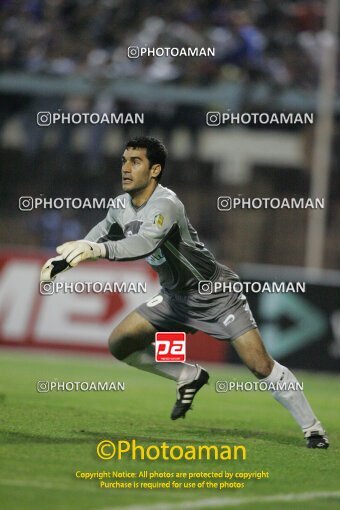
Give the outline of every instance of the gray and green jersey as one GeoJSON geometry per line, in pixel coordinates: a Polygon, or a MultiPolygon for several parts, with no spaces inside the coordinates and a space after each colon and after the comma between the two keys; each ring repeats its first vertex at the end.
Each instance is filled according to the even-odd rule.
{"type": "Polygon", "coordinates": [[[109,260],[122,261],[134,260],[144,258],[159,275],[160,283],[163,288],[173,291],[184,291],[196,288],[198,280],[208,280],[214,277],[219,265],[213,256],[199,239],[197,233],[188,220],[184,206],[173,191],[158,184],[155,190],[147,202],[139,207],[135,207],[132,203],[130,195],[126,193],[116,198],[115,203],[116,207],[110,207],[105,219],[92,228],[85,238],[90,241],[104,243],[106,250],[106,256],[109,260]]]}

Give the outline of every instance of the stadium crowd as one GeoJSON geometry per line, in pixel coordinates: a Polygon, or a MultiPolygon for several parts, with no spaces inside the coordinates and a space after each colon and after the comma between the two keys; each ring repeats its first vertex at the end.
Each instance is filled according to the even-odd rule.
{"type": "Polygon", "coordinates": [[[165,82],[209,84],[233,80],[261,80],[279,87],[299,87],[309,90],[315,88],[320,61],[320,44],[324,33],[322,29],[325,3],[320,0],[203,0],[173,0],[166,2],[159,0],[1,0],[0,5],[0,70],[16,70],[53,75],[81,75],[111,79],[132,77],[147,82],[165,82]],[[128,46],[171,47],[215,47],[215,57],[210,58],[160,57],[147,57],[140,59],[126,59],[128,46]]]}
{"type": "MultiPolygon", "coordinates": [[[[17,211],[17,197],[24,195],[69,196],[67,195],[106,196],[120,192],[119,181],[113,183],[112,168],[120,168],[119,153],[111,153],[112,138],[117,147],[140,129],[145,134],[160,135],[163,141],[172,148],[174,135],[182,136],[184,126],[190,141],[190,155],[176,159],[172,149],[172,165],[165,176],[165,184],[181,190],[181,198],[191,204],[190,218],[204,240],[209,241],[219,257],[224,255],[223,242],[213,245],[222,229],[235,241],[229,243],[228,257],[235,260],[250,260],[274,263],[291,263],[290,254],[295,252],[295,240],[304,238],[305,222],[295,226],[290,243],[285,235],[275,254],[270,238],[275,220],[278,234],[271,239],[281,239],[282,227],[292,224],[284,215],[263,221],[258,214],[251,229],[260,241],[249,238],[248,251],[237,239],[238,233],[249,229],[247,217],[241,213],[239,223],[230,221],[228,215],[207,216],[201,206],[202,186],[204,181],[206,199],[213,204],[220,187],[213,163],[197,160],[197,141],[205,120],[207,105],[174,102],[162,103],[157,98],[146,101],[142,93],[128,101],[107,93],[105,86],[118,79],[147,84],[167,83],[188,85],[193,92],[196,87],[233,84],[241,91],[238,111],[244,110],[254,84],[270,86],[272,94],[265,94],[266,104],[251,104],[256,108],[270,109],[277,93],[298,89],[314,96],[317,87],[323,38],[327,37],[324,31],[325,2],[318,0],[109,0],[0,0],[0,72],[20,72],[29,77],[85,78],[95,84],[96,95],[91,96],[45,90],[46,94],[20,89],[19,79],[15,91],[2,87],[0,94],[0,150],[2,203],[0,209],[4,216],[0,229],[0,236],[6,244],[15,244],[18,237],[29,245],[41,245],[50,248],[66,239],[65,230],[80,238],[98,219],[89,211],[86,217],[71,211],[38,211],[29,215],[17,211]],[[36,124],[37,112],[59,110],[67,112],[146,112],[143,127],[94,125],[85,126],[85,147],[79,151],[79,125],[56,125],[44,130],[36,124]],[[184,48],[193,47],[215,47],[215,57],[159,57],[127,58],[127,49],[131,46],[184,48]],[[103,149],[110,134],[110,155],[103,149]]],[[[256,180],[265,179],[265,197],[290,182],[286,170],[284,180],[274,165],[272,169],[255,168],[256,180]]],[[[339,127],[335,129],[334,143],[332,200],[334,204],[338,196],[339,127]]],[[[308,175],[304,172],[291,172],[291,189],[281,191],[297,194],[308,192],[308,175]]],[[[337,206],[332,212],[332,230],[335,240],[340,220],[340,210],[337,206]]],[[[330,249],[329,267],[336,267],[340,258],[340,252],[330,249]]],[[[245,188],[236,191],[245,194],[252,192],[250,181],[245,188]]]]}

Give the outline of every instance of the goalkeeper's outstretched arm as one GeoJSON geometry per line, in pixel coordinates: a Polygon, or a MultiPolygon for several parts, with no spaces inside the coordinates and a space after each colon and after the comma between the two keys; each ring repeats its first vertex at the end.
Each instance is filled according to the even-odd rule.
{"type": "Polygon", "coordinates": [[[56,250],[60,255],[49,259],[44,265],[41,271],[40,281],[53,281],[58,274],[78,265],[82,260],[94,260],[106,256],[106,251],[103,245],[95,241],[104,241],[110,238],[110,230],[117,225],[114,215],[114,211],[110,208],[106,217],[94,227],[93,227],[84,240],[71,241],[58,246],[56,250]]]}
{"type": "Polygon", "coordinates": [[[63,266],[59,257],[50,259],[43,268],[42,275],[43,281],[50,281],[53,277],[60,272],[76,266],[81,262],[88,260],[96,260],[100,258],[105,258],[118,261],[134,260],[147,257],[160,247],[167,237],[174,226],[177,222],[177,209],[174,203],[166,198],[158,201],[148,212],[147,216],[143,218],[139,232],[126,238],[120,234],[120,240],[112,240],[112,238],[117,237],[114,233],[114,227],[117,226],[122,233],[122,228],[116,223],[109,210],[107,217],[89,232],[85,239],[67,242],[62,245],[57,247],[57,252],[65,262],[63,266]]]}

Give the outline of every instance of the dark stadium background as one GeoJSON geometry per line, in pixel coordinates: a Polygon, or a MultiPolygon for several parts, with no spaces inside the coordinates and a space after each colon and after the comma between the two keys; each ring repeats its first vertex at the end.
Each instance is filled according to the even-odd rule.
{"type": "Polygon", "coordinates": [[[217,508],[339,510],[339,454],[340,286],[340,117],[339,0],[0,0],[0,507],[4,510],[169,510],[217,508]],[[230,266],[246,281],[306,282],[306,293],[246,293],[267,348],[275,359],[293,370],[329,436],[330,449],[307,449],[303,436],[289,414],[264,391],[222,391],[232,382],[252,384],[256,379],[238,360],[230,344],[208,338],[202,333],[187,336],[188,359],[200,362],[210,373],[210,384],[202,388],[185,420],[170,421],[170,413],[175,397],[175,382],[133,368],[112,359],[106,341],[113,327],[130,311],[159,292],[157,277],[144,261],[85,263],[58,276],[58,282],[147,282],[148,295],[128,293],[39,294],[39,278],[42,265],[62,242],[80,238],[106,214],[105,210],[40,209],[21,211],[18,198],[110,198],[120,193],[120,157],[127,138],[140,134],[160,137],[169,148],[169,158],[161,183],[173,189],[184,203],[191,223],[219,261],[230,266]],[[269,472],[269,479],[246,479],[244,489],[99,489],[99,480],[76,479],[76,472],[101,473],[105,470],[119,473],[120,482],[133,472],[157,473],[162,482],[163,472],[200,475],[269,472]],[[247,461],[134,461],[130,458],[105,462],[96,455],[97,444],[105,440],[135,440],[145,448],[154,445],[246,445],[247,461]],[[37,112],[66,113],[144,113],[144,125],[37,125],[37,112]],[[207,111],[233,114],[268,113],[314,114],[314,125],[206,125],[207,111]],[[218,196],[253,198],[324,198],[325,209],[267,209],[218,211],[218,196]],[[127,58],[128,47],[215,47],[215,57],[127,58]],[[63,385],[74,382],[123,381],[127,391],[52,391],[51,383],[63,385]]]}
{"type": "MultiPolygon", "coordinates": [[[[145,134],[159,136],[169,148],[169,160],[161,182],[174,190],[186,206],[190,220],[203,240],[219,260],[251,279],[296,279],[309,282],[308,291],[301,299],[326,319],[327,324],[311,342],[297,335],[296,347],[278,357],[303,367],[338,370],[340,351],[339,287],[340,277],[340,178],[339,174],[340,118],[339,55],[335,22],[331,15],[326,16],[326,4],[336,9],[336,2],[280,0],[234,1],[213,0],[187,1],[90,0],[20,1],[2,0],[0,4],[0,163],[2,269],[14,259],[32,253],[41,263],[63,241],[82,237],[105,213],[99,210],[40,210],[23,212],[18,209],[18,197],[110,197],[120,193],[120,155],[124,143],[130,136],[145,134]],[[274,209],[217,211],[217,196],[272,197],[310,197],[322,188],[327,210],[310,217],[308,210],[274,209]],[[230,111],[234,113],[275,112],[314,113],[315,125],[295,126],[256,125],[208,127],[205,120],[207,111],[230,111]],[[145,125],[72,125],[37,126],[36,117],[38,111],[63,112],[144,112],[145,125]],[[216,47],[216,58],[127,58],[127,46],[154,47],[216,47]],[[319,175],[328,175],[325,187],[316,187],[319,175]],[[329,129],[331,135],[324,140],[319,137],[329,129]],[[321,228],[313,228],[322,214],[321,228]],[[331,111],[325,105],[325,98],[331,100],[331,111]],[[332,60],[324,65],[326,53],[332,60]]],[[[286,313],[270,318],[263,316],[258,296],[248,296],[260,323],[271,336],[279,332],[281,342],[303,328],[308,318],[302,310],[300,322],[286,313]]],[[[18,337],[9,335],[4,328],[0,333],[0,343],[25,346],[37,343],[30,331],[18,337]]],[[[213,342],[217,360],[234,359],[229,351],[213,342]]],[[[206,357],[211,349],[202,343],[192,354],[206,357]]]]}

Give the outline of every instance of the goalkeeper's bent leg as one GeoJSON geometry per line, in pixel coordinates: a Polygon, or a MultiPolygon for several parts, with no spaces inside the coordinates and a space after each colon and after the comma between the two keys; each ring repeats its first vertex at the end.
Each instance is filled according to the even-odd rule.
{"type": "Polygon", "coordinates": [[[133,367],[176,381],[181,384],[192,381],[197,376],[197,367],[188,363],[174,362],[169,363],[165,362],[159,363],[155,361],[155,347],[151,344],[143,350],[134,352],[121,361],[124,362],[133,367]]]}
{"type": "Polygon", "coordinates": [[[299,387],[298,380],[288,368],[274,361],[274,366],[270,375],[261,380],[278,388],[270,390],[275,399],[285,407],[289,411],[304,433],[305,434],[313,430],[324,434],[324,431],[320,423],[314,413],[302,390],[299,387]]]}
{"type": "Polygon", "coordinates": [[[197,374],[197,367],[188,363],[173,362],[169,363],[165,362],[159,363],[155,362],[155,349],[153,344],[156,331],[157,332],[156,328],[143,317],[136,312],[132,312],[118,325],[110,335],[109,344],[109,348],[112,355],[119,360],[124,362],[138,369],[163,377],[174,380],[179,383],[185,383],[194,379],[197,374]]]}
{"type": "Polygon", "coordinates": [[[292,372],[287,368],[281,365],[270,357],[265,348],[260,335],[257,329],[252,329],[233,341],[232,343],[242,360],[251,371],[261,380],[276,387],[276,389],[269,389],[276,400],[286,408],[301,428],[305,435],[312,431],[319,431],[321,435],[324,434],[324,430],[314,413],[303,392],[299,387],[298,381],[292,372]]]}

